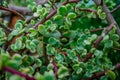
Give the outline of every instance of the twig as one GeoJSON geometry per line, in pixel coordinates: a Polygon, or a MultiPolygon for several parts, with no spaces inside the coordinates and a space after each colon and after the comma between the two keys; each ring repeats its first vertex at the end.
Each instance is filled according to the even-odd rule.
{"type": "Polygon", "coordinates": [[[37,80],[33,77],[31,77],[18,71],[9,67],[4,67],[4,70],[13,74],[19,75],[20,76],[26,79],[27,80],[37,80]]]}
{"type": "MultiPolygon", "coordinates": [[[[103,39],[103,35],[100,35],[96,41],[94,43],[94,48],[97,48],[102,40],[103,39]]],[[[87,62],[92,56],[93,52],[89,52],[86,57],[83,61],[83,62],[87,62]]],[[[110,32],[112,29],[114,24],[111,24],[106,30],[104,33],[106,34],[104,35],[107,35],[109,31],[110,32]]]]}
{"type": "Polygon", "coordinates": [[[51,63],[54,65],[54,69],[56,78],[58,77],[58,73],[57,75],[58,72],[58,69],[56,63],[56,62],[51,63]]]}
{"type": "Polygon", "coordinates": [[[111,12],[111,13],[116,12],[119,8],[120,10],[120,5],[118,5],[118,6],[114,8],[111,12]]]}
{"type": "Polygon", "coordinates": [[[24,15],[32,15],[33,14],[31,10],[30,12],[30,9],[26,7],[22,7],[13,5],[9,5],[8,8],[12,10],[14,10],[24,15]]]}
{"type": "MultiPolygon", "coordinates": [[[[92,80],[97,78],[101,78],[99,77],[104,76],[107,71],[102,71],[104,72],[100,72],[96,74],[95,74],[91,77],[85,80],[92,80]]],[[[120,63],[118,63],[117,65],[116,63],[114,70],[119,69],[120,69],[120,63]]]]}
{"type": "Polygon", "coordinates": [[[103,10],[103,12],[107,13],[106,14],[106,18],[109,24],[109,25],[113,23],[114,23],[117,29],[117,33],[120,37],[120,29],[117,23],[111,13],[109,9],[106,5],[103,0],[94,0],[94,2],[95,2],[97,6],[101,6],[103,10]]]}
{"type": "Polygon", "coordinates": [[[90,30],[90,32],[95,32],[100,31],[105,29],[103,28],[98,28],[96,29],[90,30]]]}
{"type": "Polygon", "coordinates": [[[46,46],[48,45],[43,42],[43,53],[45,60],[45,65],[48,65],[49,61],[47,54],[46,46]]]}
{"type": "Polygon", "coordinates": [[[119,48],[115,48],[113,47],[114,50],[120,51],[120,49],[119,48]]]}
{"type": "Polygon", "coordinates": [[[12,10],[8,8],[2,7],[4,6],[0,6],[0,10],[3,10],[11,12],[14,14],[18,15],[19,16],[23,19],[25,18],[21,15],[21,14],[14,10],[12,10]]]}
{"type": "MultiPolygon", "coordinates": [[[[34,25],[33,28],[36,28],[40,25],[38,24],[43,24],[44,22],[48,20],[52,17],[57,13],[57,9],[56,9],[52,11],[47,17],[43,19],[39,22],[34,25]]],[[[80,1],[81,0],[70,0],[69,2],[65,1],[67,2],[63,3],[63,5],[66,5],[67,3],[76,3],[80,1]]]]}
{"type": "Polygon", "coordinates": [[[13,30],[0,23],[0,27],[2,28],[7,32],[11,32],[13,30]]]}
{"type": "Polygon", "coordinates": [[[91,13],[92,12],[93,12],[97,14],[97,11],[88,9],[85,9],[79,8],[79,11],[86,11],[91,13]]]}

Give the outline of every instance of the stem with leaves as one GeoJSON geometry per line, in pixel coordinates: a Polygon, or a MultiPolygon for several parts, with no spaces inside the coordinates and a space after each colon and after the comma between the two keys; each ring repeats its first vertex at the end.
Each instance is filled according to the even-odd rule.
{"type": "Polygon", "coordinates": [[[31,77],[18,71],[9,67],[4,67],[4,70],[13,74],[19,75],[20,76],[26,79],[27,80],[37,80],[33,77],[31,77]]]}

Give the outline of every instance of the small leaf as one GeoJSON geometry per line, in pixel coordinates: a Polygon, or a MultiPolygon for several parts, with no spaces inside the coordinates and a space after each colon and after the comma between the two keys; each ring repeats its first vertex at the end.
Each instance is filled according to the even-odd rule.
{"type": "Polygon", "coordinates": [[[64,66],[61,66],[58,70],[58,77],[62,79],[63,78],[69,75],[68,68],[64,66]]]}
{"type": "Polygon", "coordinates": [[[45,72],[44,75],[45,80],[55,80],[55,77],[53,71],[48,71],[50,72],[45,72]]]}
{"type": "Polygon", "coordinates": [[[23,25],[19,22],[15,24],[15,29],[20,30],[21,30],[23,26],[21,26],[23,25]]]}
{"type": "Polygon", "coordinates": [[[114,72],[110,70],[109,69],[106,73],[106,74],[111,80],[115,80],[116,78],[116,76],[114,72]]]}
{"type": "Polygon", "coordinates": [[[42,61],[40,59],[36,59],[36,64],[39,68],[42,64],[42,61]]]}
{"type": "Polygon", "coordinates": [[[51,37],[50,37],[48,41],[50,43],[48,44],[55,45],[57,41],[55,38],[51,37]]]}
{"type": "Polygon", "coordinates": [[[59,14],[64,15],[66,14],[67,10],[66,6],[61,6],[58,10],[59,14]]]}
{"type": "Polygon", "coordinates": [[[76,18],[76,14],[72,12],[71,12],[66,16],[69,18],[76,18]]]}
{"type": "Polygon", "coordinates": [[[112,40],[108,40],[107,42],[106,40],[105,47],[108,48],[109,48],[113,46],[113,41],[112,40]]]}
{"type": "Polygon", "coordinates": [[[45,34],[47,31],[44,25],[43,26],[42,24],[38,26],[38,30],[41,34],[45,34]]]}

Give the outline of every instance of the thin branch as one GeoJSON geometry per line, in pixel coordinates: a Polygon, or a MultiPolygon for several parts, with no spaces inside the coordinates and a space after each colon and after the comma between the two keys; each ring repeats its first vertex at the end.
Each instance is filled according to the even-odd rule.
{"type": "Polygon", "coordinates": [[[48,65],[49,61],[47,54],[46,46],[48,45],[43,42],[43,53],[45,60],[45,65],[48,65]]]}
{"type": "Polygon", "coordinates": [[[12,10],[14,10],[24,15],[32,15],[33,14],[31,10],[30,12],[30,9],[26,7],[22,7],[13,5],[9,5],[8,8],[12,10]]]}
{"type": "Polygon", "coordinates": [[[54,69],[56,78],[58,77],[58,73],[57,75],[58,71],[58,68],[56,64],[56,62],[51,63],[54,65],[54,69]]]}
{"type": "Polygon", "coordinates": [[[97,11],[88,9],[85,9],[79,8],[79,11],[86,11],[91,13],[92,12],[93,12],[97,14],[97,11]]]}
{"type": "Polygon", "coordinates": [[[0,23],[0,27],[2,28],[7,32],[11,32],[13,30],[0,23]]]}
{"type": "MultiPolygon", "coordinates": [[[[104,76],[107,71],[102,71],[104,72],[100,72],[96,74],[95,74],[91,77],[85,80],[91,80],[101,78],[99,77],[104,76]]],[[[120,63],[118,63],[117,65],[116,63],[114,70],[119,69],[120,69],[120,63]]]]}
{"type": "MultiPolygon", "coordinates": [[[[52,11],[47,17],[43,19],[39,22],[34,25],[33,28],[37,28],[40,24],[42,24],[46,21],[53,17],[57,12],[57,9],[56,9],[52,11]]],[[[81,0],[70,0],[69,2],[67,1],[61,5],[66,5],[68,3],[76,3],[80,1],[81,0]]]]}
{"type": "Polygon", "coordinates": [[[90,30],[91,33],[94,32],[100,31],[105,29],[103,28],[98,28],[96,29],[90,30]]]}
{"type": "Polygon", "coordinates": [[[118,5],[118,6],[114,8],[111,12],[111,13],[116,12],[119,8],[120,10],[120,5],[118,5]]]}
{"type": "Polygon", "coordinates": [[[25,18],[21,15],[21,14],[14,10],[7,8],[6,8],[2,6],[0,6],[0,10],[3,10],[11,12],[14,14],[18,15],[19,16],[23,19],[25,18]]]}
{"type": "Polygon", "coordinates": [[[31,77],[18,71],[9,67],[4,67],[4,70],[13,74],[19,75],[20,76],[26,79],[27,80],[37,80],[33,77],[31,77]]]}
{"type": "Polygon", "coordinates": [[[101,6],[103,10],[103,12],[107,13],[106,14],[106,18],[109,24],[110,26],[110,24],[114,23],[117,29],[117,33],[120,37],[120,29],[117,23],[111,13],[109,9],[106,5],[103,0],[93,0],[97,6],[101,6]]]}
{"type": "MultiPolygon", "coordinates": [[[[94,48],[97,48],[102,40],[103,39],[103,35],[100,35],[96,41],[94,43],[94,48]]],[[[83,61],[84,62],[86,62],[92,57],[93,53],[94,52],[89,52],[86,57],[83,61]]],[[[111,24],[106,30],[104,33],[105,33],[106,36],[112,29],[114,25],[115,24],[111,24]]]]}
{"type": "Polygon", "coordinates": [[[120,51],[120,49],[118,48],[113,48],[115,47],[111,48],[118,51],[120,51]]]}

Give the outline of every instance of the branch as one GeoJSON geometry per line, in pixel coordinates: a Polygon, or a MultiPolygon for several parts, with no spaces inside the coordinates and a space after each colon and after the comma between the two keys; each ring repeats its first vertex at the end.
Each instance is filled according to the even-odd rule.
{"type": "Polygon", "coordinates": [[[3,10],[8,11],[14,14],[20,16],[23,20],[24,18],[21,14],[14,10],[8,8],[2,7],[4,6],[0,6],[0,10],[3,10]]]}
{"type": "MultiPolygon", "coordinates": [[[[102,76],[104,76],[107,71],[102,71],[104,72],[100,72],[96,74],[95,74],[91,77],[85,80],[91,80],[99,78],[102,76]]],[[[114,70],[119,69],[120,69],[120,63],[118,63],[117,65],[116,63],[114,70]]]]}
{"type": "Polygon", "coordinates": [[[4,70],[13,74],[19,75],[20,76],[26,79],[27,80],[37,80],[33,77],[31,77],[18,71],[9,67],[5,67],[4,70]]]}
{"type": "Polygon", "coordinates": [[[114,8],[111,12],[112,13],[118,10],[119,8],[120,10],[120,5],[118,5],[118,6],[114,8]]]}
{"type": "MultiPolygon", "coordinates": [[[[100,35],[96,41],[94,43],[94,48],[97,48],[102,40],[103,39],[103,35],[100,35]]],[[[92,56],[93,52],[89,52],[86,57],[83,61],[83,62],[87,62],[92,56]]],[[[104,33],[105,33],[106,36],[112,29],[114,25],[115,24],[111,24],[106,30],[104,33]]]]}
{"type": "MultiPolygon", "coordinates": [[[[33,26],[33,28],[37,28],[40,24],[42,24],[51,18],[57,13],[57,9],[56,9],[52,11],[47,17],[43,19],[39,22],[33,26]]],[[[70,0],[69,2],[67,1],[61,5],[65,5],[69,3],[76,3],[80,1],[81,0],[70,0]]]]}
{"type": "Polygon", "coordinates": [[[105,29],[103,28],[98,28],[96,29],[90,30],[90,32],[95,32],[100,31],[105,29]]]}
{"type": "Polygon", "coordinates": [[[56,63],[56,62],[51,63],[54,65],[54,69],[56,78],[58,77],[58,73],[57,75],[58,72],[58,69],[56,63]]]}
{"type": "Polygon", "coordinates": [[[85,9],[79,8],[79,11],[86,11],[91,13],[92,12],[93,12],[97,14],[97,11],[88,9],[85,9]]]}
{"type": "Polygon", "coordinates": [[[0,23],[0,27],[2,28],[7,32],[11,32],[13,30],[0,23]]]}
{"type": "Polygon", "coordinates": [[[95,2],[97,6],[101,6],[103,10],[103,12],[107,13],[106,14],[106,18],[109,24],[109,25],[113,23],[114,23],[117,29],[117,33],[119,36],[120,38],[120,29],[117,23],[111,13],[109,9],[106,5],[103,0],[94,0],[94,2],[95,2]]]}
{"type": "Polygon", "coordinates": [[[26,7],[22,7],[13,5],[9,5],[8,8],[12,10],[14,10],[24,15],[32,15],[32,11],[30,11],[30,9],[26,7]]]}

